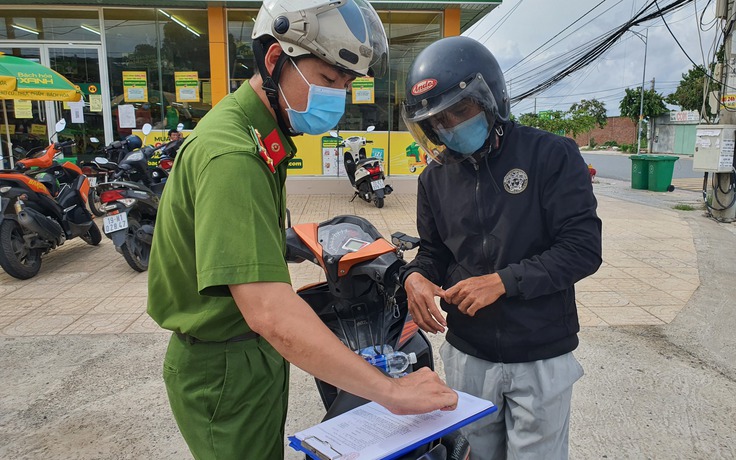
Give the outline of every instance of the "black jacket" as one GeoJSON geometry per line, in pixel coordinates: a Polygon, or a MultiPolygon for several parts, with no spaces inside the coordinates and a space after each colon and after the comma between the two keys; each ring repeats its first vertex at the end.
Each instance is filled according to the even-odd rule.
{"type": "Polygon", "coordinates": [[[456,306],[440,302],[448,321],[447,341],[463,352],[491,362],[527,362],[559,356],[577,348],[579,327],[573,283],[595,272],[601,263],[601,222],[596,213],[596,204],[588,169],[576,145],[572,140],[535,129],[508,123],[499,149],[475,163],[470,159],[454,165],[430,164],[419,177],[417,223],[421,244],[415,260],[408,264],[401,273],[402,283],[410,273],[417,271],[446,290],[463,279],[498,272],[507,292],[493,304],[482,309],[473,317],[460,313],[456,306]]]}

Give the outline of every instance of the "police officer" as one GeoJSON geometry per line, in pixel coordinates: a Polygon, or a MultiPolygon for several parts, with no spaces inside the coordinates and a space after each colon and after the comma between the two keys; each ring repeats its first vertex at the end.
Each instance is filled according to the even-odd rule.
{"type": "Polygon", "coordinates": [[[418,55],[408,71],[402,117],[418,143],[433,159],[419,178],[417,223],[421,241],[417,256],[401,274],[413,318],[425,332],[448,332],[441,351],[448,382],[452,387],[493,401],[500,410],[466,428],[473,459],[567,459],[570,405],[573,383],[582,376],[582,368],[571,353],[577,347],[579,326],[573,284],[596,271],[601,262],[601,226],[586,164],[573,140],[510,122],[509,100],[503,75],[495,58],[485,46],[468,37],[451,37],[434,42],[418,55]],[[435,305],[434,298],[439,296],[444,314],[435,305]]]}
{"type": "Polygon", "coordinates": [[[457,395],[426,368],[400,379],[389,379],[343,345],[293,291],[284,255],[285,185],[288,159],[296,153],[291,137],[300,133],[319,134],[335,127],[345,108],[346,89],[356,76],[379,74],[387,59],[387,40],[377,13],[365,0],[299,0],[289,1],[265,0],[258,14],[253,31],[253,47],[259,73],[233,93],[226,97],[204,117],[180,148],[175,174],[170,177],[160,205],[149,270],[148,313],[161,327],[173,331],[165,358],[163,372],[169,400],[176,422],[195,459],[282,459],[289,381],[289,362],[342,389],[377,402],[396,413],[419,413],[456,407],[457,395]]]}

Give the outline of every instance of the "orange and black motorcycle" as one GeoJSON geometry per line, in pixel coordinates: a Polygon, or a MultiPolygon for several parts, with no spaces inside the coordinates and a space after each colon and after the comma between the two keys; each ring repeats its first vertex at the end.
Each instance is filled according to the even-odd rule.
{"type": "Polygon", "coordinates": [[[72,141],[51,143],[47,148],[28,158],[18,161],[14,170],[0,170],[0,266],[10,275],[19,279],[30,279],[40,271],[41,256],[72,238],[79,237],[92,246],[101,242],[101,233],[87,207],[88,194],[90,186],[87,178],[79,167],[68,161],[60,164],[53,159],[65,149],[73,145],[72,141]]]}
{"type": "MultiPolygon", "coordinates": [[[[426,334],[420,330],[409,314],[406,294],[399,280],[399,268],[406,264],[403,258],[404,251],[418,248],[419,239],[400,233],[394,233],[390,244],[370,222],[360,216],[339,216],[321,223],[300,224],[286,229],[286,261],[297,263],[309,261],[321,267],[327,280],[297,289],[297,294],[310,305],[324,323],[345,345],[388,375],[398,377],[422,367],[434,368],[432,348],[426,334]]],[[[443,437],[441,441],[423,446],[400,459],[437,459],[464,460],[468,458],[470,449],[467,439],[457,432],[443,437]]],[[[316,379],[317,388],[327,413],[323,420],[333,418],[368,401],[316,379]]]]}

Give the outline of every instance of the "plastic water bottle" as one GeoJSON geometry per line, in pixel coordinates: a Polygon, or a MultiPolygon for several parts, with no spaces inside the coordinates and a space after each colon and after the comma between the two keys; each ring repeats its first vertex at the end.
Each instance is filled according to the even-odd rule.
{"type": "Polygon", "coordinates": [[[393,376],[403,373],[409,366],[409,365],[418,362],[414,352],[407,354],[400,351],[392,351],[384,354],[376,354],[372,356],[363,355],[363,358],[372,365],[384,371],[393,376]]]}

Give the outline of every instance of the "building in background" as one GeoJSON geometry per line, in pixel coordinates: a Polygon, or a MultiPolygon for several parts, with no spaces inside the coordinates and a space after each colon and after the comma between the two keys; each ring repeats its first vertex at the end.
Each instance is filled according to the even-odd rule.
{"type": "MultiPolygon", "coordinates": [[[[147,143],[164,142],[168,129],[184,123],[185,135],[223,97],[236,89],[253,74],[253,56],[250,43],[253,22],[261,3],[256,1],[145,1],[141,0],[49,1],[26,0],[21,4],[3,3],[0,13],[0,52],[34,60],[57,71],[79,86],[84,96],[84,107],[57,102],[15,101],[8,103],[9,134],[14,145],[27,149],[45,144],[57,120],[65,118],[68,126],[60,137],[77,139],[76,156],[91,155],[99,143],[107,143],[139,131],[145,122],[153,125],[155,131],[146,139],[147,143]]],[[[390,57],[389,72],[381,79],[363,79],[354,85],[345,115],[338,126],[342,133],[374,127],[375,131],[365,135],[374,141],[370,154],[384,158],[390,175],[421,173],[423,156],[412,144],[413,140],[400,121],[400,109],[408,67],[416,55],[430,43],[444,36],[458,35],[502,2],[498,1],[430,1],[371,1],[381,17],[389,37],[390,57]]],[[[325,136],[297,137],[298,156],[290,162],[291,175],[333,176],[338,174],[339,154],[325,136]]]]}

